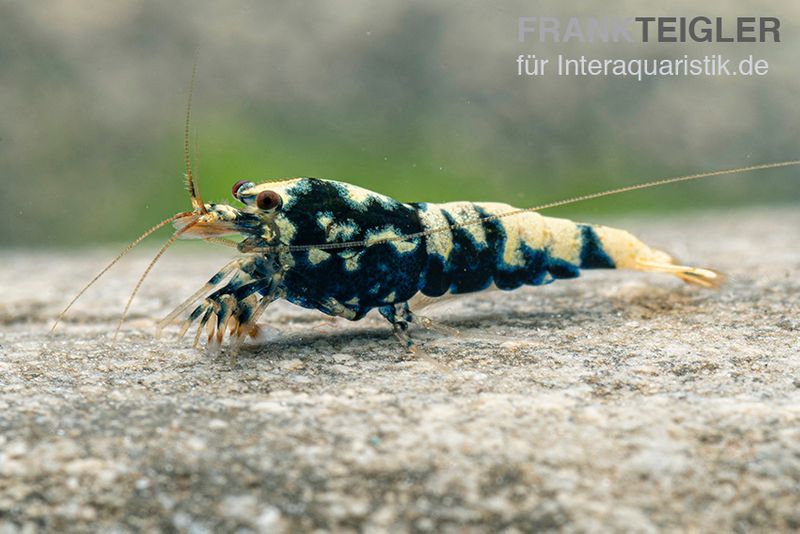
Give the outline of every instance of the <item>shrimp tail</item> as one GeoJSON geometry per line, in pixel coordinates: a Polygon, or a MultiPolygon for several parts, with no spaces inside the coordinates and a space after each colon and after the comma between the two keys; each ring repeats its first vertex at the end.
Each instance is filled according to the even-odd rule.
{"type": "Polygon", "coordinates": [[[612,260],[616,268],[630,269],[640,271],[664,273],[674,275],[686,283],[707,288],[716,289],[725,283],[725,276],[721,273],[712,269],[681,265],[669,254],[663,251],[652,248],[628,232],[623,230],[597,225],[592,225],[592,229],[597,236],[605,252],[612,260]]]}

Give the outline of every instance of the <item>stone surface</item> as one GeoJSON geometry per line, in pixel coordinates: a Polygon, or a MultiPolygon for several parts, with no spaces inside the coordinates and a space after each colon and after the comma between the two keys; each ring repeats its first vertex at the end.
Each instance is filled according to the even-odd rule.
{"type": "Polygon", "coordinates": [[[686,261],[723,270],[731,279],[721,291],[696,290],[668,277],[618,271],[599,272],[546,287],[468,296],[426,310],[424,314],[462,333],[458,336],[423,331],[414,333],[424,354],[410,360],[379,318],[349,323],[280,303],[266,311],[266,339],[247,345],[234,365],[226,355],[191,349],[189,340],[153,339],[153,323],[198,287],[231,255],[224,249],[178,249],[167,254],[146,283],[117,344],[111,342],[116,319],[137,276],[149,259],[146,252],[122,263],[86,295],[53,336],[46,333],[58,311],[112,252],[3,251],[0,283],[0,531],[161,528],[195,532],[238,529],[267,532],[316,528],[383,530],[539,529],[652,531],[666,529],[713,530],[800,529],[800,212],[790,208],[613,221],[686,261]]]}

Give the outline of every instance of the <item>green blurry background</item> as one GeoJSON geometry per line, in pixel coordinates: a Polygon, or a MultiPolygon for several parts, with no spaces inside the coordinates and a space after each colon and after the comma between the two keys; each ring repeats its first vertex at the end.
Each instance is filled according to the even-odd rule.
{"type": "MultiPolygon", "coordinates": [[[[523,206],[662,176],[800,157],[798,138],[800,81],[800,5],[796,2],[673,2],[652,7],[640,2],[523,2],[455,1],[439,2],[383,1],[235,2],[77,1],[0,2],[0,245],[67,245],[131,239],[150,225],[190,205],[182,186],[182,123],[194,50],[199,46],[199,75],[195,95],[193,133],[198,145],[201,190],[206,200],[226,200],[233,181],[303,175],[345,180],[407,201],[496,200],[523,206]],[[643,16],[778,16],[782,21],[782,44],[559,44],[517,41],[518,16],[643,16]],[[557,53],[603,57],[673,57],[725,53],[736,59],[750,53],[770,61],[770,74],[760,78],[663,78],[649,80],[559,77],[517,78],[515,58],[521,52],[554,59],[557,53]]],[[[797,203],[800,199],[798,169],[782,169],[621,196],[552,212],[598,220],[610,212],[644,211],[658,217],[669,211],[748,204],[797,203]]]]}

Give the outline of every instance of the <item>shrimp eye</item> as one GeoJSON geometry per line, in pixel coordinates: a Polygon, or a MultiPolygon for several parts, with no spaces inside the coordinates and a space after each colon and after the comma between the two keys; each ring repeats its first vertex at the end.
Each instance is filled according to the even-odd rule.
{"type": "Polygon", "coordinates": [[[282,199],[276,192],[267,190],[259,193],[256,199],[256,204],[258,208],[269,211],[279,208],[282,204],[282,199]]]}
{"type": "Polygon", "coordinates": [[[243,186],[253,183],[246,180],[239,180],[232,186],[231,190],[233,197],[238,199],[238,194],[239,190],[243,188],[243,186]]]}

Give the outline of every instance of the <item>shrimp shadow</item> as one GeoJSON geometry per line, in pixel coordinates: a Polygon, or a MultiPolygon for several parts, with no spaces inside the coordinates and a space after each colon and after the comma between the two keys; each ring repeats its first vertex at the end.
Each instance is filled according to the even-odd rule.
{"type": "Polygon", "coordinates": [[[273,338],[246,342],[239,350],[238,357],[267,358],[271,360],[281,360],[295,358],[302,354],[317,353],[331,354],[339,352],[352,353],[361,360],[386,361],[386,348],[396,347],[397,356],[403,355],[405,351],[393,336],[388,322],[385,327],[378,325],[353,328],[337,329],[332,332],[322,332],[311,329],[305,332],[280,333],[273,338]]]}
{"type": "MultiPolygon", "coordinates": [[[[515,337],[509,331],[530,331],[539,329],[557,333],[568,327],[578,327],[602,323],[611,326],[621,324],[626,321],[662,317],[682,317],[697,310],[716,293],[699,292],[695,289],[648,285],[644,287],[623,288],[612,294],[568,290],[543,297],[539,303],[528,299],[510,303],[511,309],[502,307],[507,303],[482,301],[462,302],[454,309],[444,305],[432,315],[433,329],[414,324],[410,332],[419,349],[425,350],[427,344],[451,336],[458,342],[466,344],[478,343],[494,337],[506,341],[515,337]],[[523,309],[527,305],[540,306],[547,309],[523,309]],[[452,335],[448,330],[459,332],[452,335]]],[[[409,355],[393,335],[391,325],[371,315],[363,325],[353,326],[351,322],[340,319],[346,327],[333,323],[329,331],[310,328],[301,332],[277,333],[274,338],[251,341],[241,347],[239,356],[287,359],[296,357],[302,348],[318,353],[352,352],[361,359],[386,361],[387,346],[401,359],[409,355]]]]}
{"type": "MultiPolygon", "coordinates": [[[[355,353],[360,359],[386,361],[387,348],[401,358],[409,357],[405,347],[393,336],[391,326],[387,323],[339,329],[329,332],[310,331],[280,334],[275,338],[245,343],[239,351],[239,357],[268,357],[272,359],[289,359],[297,356],[300,348],[316,352],[336,352],[355,353]]],[[[420,350],[424,350],[428,343],[438,341],[449,336],[462,343],[472,343],[487,339],[486,330],[491,334],[491,328],[544,328],[560,330],[568,323],[572,325],[602,320],[602,316],[595,313],[589,314],[566,310],[552,312],[538,311],[516,311],[508,313],[498,311],[463,313],[448,317],[438,317],[434,320],[435,326],[429,329],[417,324],[409,332],[420,350]],[[454,333],[438,331],[439,328],[458,331],[454,333]],[[484,332],[476,336],[476,331],[484,332]]],[[[602,315],[612,315],[614,310],[609,310],[602,315]]]]}

